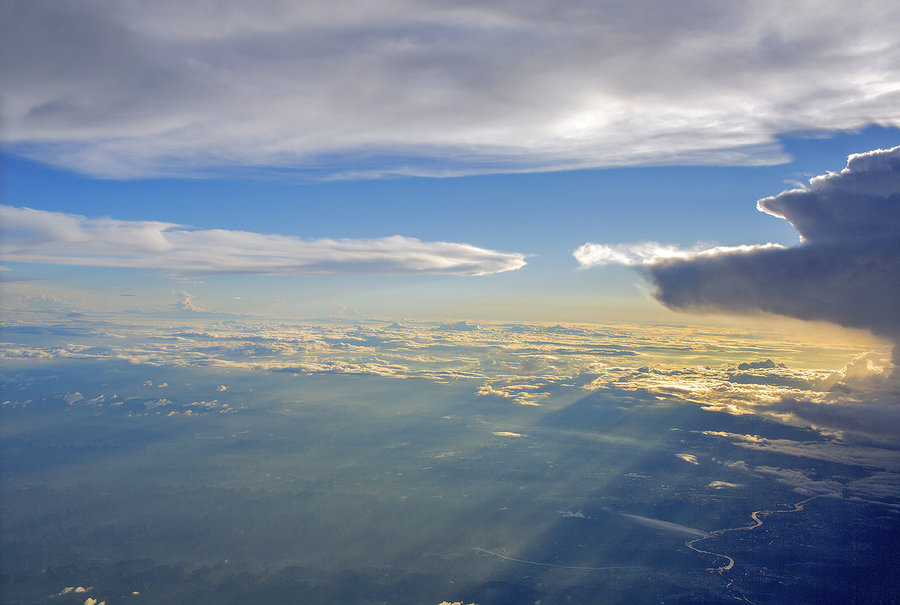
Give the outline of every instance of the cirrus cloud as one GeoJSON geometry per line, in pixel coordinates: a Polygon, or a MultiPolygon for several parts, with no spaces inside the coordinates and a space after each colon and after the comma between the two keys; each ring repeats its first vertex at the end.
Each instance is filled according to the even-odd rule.
{"type": "Polygon", "coordinates": [[[0,251],[5,262],[153,269],[180,275],[212,274],[217,273],[281,275],[371,273],[441,273],[457,275],[482,275],[518,269],[526,264],[523,254],[493,251],[463,243],[427,242],[399,235],[375,239],[329,239],[305,240],[291,236],[216,229],[191,229],[181,225],[155,221],[130,221],[100,218],[0,205],[0,251]]]}

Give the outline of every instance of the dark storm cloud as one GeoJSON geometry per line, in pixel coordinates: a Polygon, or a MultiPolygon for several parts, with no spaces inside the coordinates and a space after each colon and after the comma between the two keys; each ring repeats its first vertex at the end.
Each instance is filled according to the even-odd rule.
{"type": "Polygon", "coordinates": [[[845,170],[813,178],[807,188],[788,191],[759,201],[758,209],[789,220],[802,235],[804,242],[797,247],[786,249],[759,249],[654,261],[644,264],[644,269],[657,288],[656,297],[671,308],[737,312],[764,311],[808,320],[824,320],[850,327],[867,329],[876,334],[900,342],[900,170],[900,146],[851,156],[845,170]]]}

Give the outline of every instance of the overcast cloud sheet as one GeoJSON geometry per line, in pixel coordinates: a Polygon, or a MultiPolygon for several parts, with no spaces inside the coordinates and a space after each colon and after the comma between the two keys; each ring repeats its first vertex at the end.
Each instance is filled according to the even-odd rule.
{"type": "Polygon", "coordinates": [[[894,2],[799,2],[712,3],[699,0],[670,4],[649,0],[633,2],[413,2],[406,0],[289,3],[245,1],[124,3],[15,0],[0,6],[0,77],[4,82],[4,136],[12,152],[94,175],[117,178],[204,173],[227,167],[290,169],[314,178],[370,177],[388,174],[448,174],[542,170],[654,163],[758,164],[785,161],[777,135],[812,129],[856,129],[869,124],[900,125],[900,40],[887,24],[900,22],[900,7],[894,2]]]}

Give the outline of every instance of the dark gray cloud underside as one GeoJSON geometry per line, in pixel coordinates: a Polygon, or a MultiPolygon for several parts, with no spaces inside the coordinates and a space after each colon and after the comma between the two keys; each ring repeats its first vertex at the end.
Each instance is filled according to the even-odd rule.
{"type": "Polygon", "coordinates": [[[849,327],[867,329],[876,334],[896,340],[900,339],[900,328],[897,317],[900,306],[900,239],[891,237],[871,242],[850,242],[838,244],[810,244],[796,248],[728,254],[645,266],[644,270],[656,287],[655,297],[669,308],[732,312],[768,312],[809,320],[825,320],[849,327]]]}

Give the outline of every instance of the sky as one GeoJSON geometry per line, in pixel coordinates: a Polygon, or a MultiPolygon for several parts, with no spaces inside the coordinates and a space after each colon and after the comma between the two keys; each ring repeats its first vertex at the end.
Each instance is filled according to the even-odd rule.
{"type": "Polygon", "coordinates": [[[401,603],[577,602],[613,591],[609,601],[845,602],[895,593],[900,463],[900,6],[895,0],[711,1],[289,0],[5,0],[0,5],[0,461],[4,587],[23,602],[222,602],[210,588],[236,599],[235,576],[251,591],[280,583],[343,592],[354,577],[358,598],[322,598],[323,602],[371,602],[374,587],[391,585],[401,603]]]}
{"type": "MultiPolygon", "coordinates": [[[[775,245],[809,251],[818,240],[788,212],[756,209],[757,201],[796,188],[813,188],[810,178],[846,169],[849,156],[900,144],[900,100],[894,3],[800,3],[788,12],[772,1],[723,6],[706,2],[681,3],[676,9],[649,2],[617,3],[400,3],[207,3],[9,2],[3,6],[2,203],[4,304],[13,311],[53,304],[77,312],[215,312],[238,315],[411,317],[600,322],[611,320],[678,321],[692,311],[754,315],[759,311],[833,322],[894,338],[889,317],[898,296],[888,275],[872,273],[881,307],[857,321],[854,307],[835,313],[805,310],[811,293],[786,294],[796,305],[742,304],[671,293],[666,280],[677,268],[659,250],[685,250],[687,264],[703,249],[730,260],[728,247],[775,245]],[[642,261],[602,252],[644,245],[642,261]]],[[[863,203],[855,242],[896,239],[897,151],[884,157],[882,202],[863,203]]],[[[889,272],[897,251],[886,250],[875,262],[889,272]]],[[[865,175],[844,179],[852,197],[865,175]]],[[[829,224],[841,232],[845,214],[833,213],[829,224]]],[[[754,292],[781,285],[748,284],[754,292]]],[[[757,249],[737,248],[743,259],[757,249]]]]}

